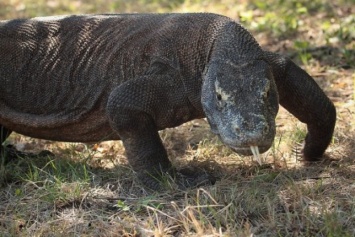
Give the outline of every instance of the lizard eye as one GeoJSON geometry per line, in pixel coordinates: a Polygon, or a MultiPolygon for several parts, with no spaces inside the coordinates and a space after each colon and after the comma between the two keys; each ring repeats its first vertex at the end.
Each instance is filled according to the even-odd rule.
{"type": "Polygon", "coordinates": [[[222,99],[222,95],[218,93],[216,94],[217,104],[218,108],[221,109],[224,107],[225,103],[222,99]]]}

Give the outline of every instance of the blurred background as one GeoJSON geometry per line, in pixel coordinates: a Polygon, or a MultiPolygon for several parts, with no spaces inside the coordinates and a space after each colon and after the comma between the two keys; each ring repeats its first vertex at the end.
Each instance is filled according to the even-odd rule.
{"type": "Polygon", "coordinates": [[[354,67],[355,57],[355,0],[311,0],[233,0],[134,0],[130,1],[122,0],[47,0],[0,0],[0,19],[26,18],[38,16],[73,14],[111,13],[154,12],[160,13],[167,12],[212,12],[228,16],[239,21],[252,32],[262,46],[267,49],[286,53],[304,65],[315,59],[321,59],[322,64],[335,65],[345,68],[354,67]]]}

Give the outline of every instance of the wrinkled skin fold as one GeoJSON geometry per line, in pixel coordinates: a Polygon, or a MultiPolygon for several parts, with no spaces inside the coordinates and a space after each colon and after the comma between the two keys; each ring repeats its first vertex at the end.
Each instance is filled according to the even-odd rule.
{"type": "MultiPolygon", "coordinates": [[[[176,181],[181,189],[214,182],[214,178],[202,171],[177,170],[172,166],[158,132],[163,129],[177,126],[193,119],[207,117],[213,132],[217,134],[227,146],[239,153],[249,155],[258,148],[260,152],[265,152],[272,144],[275,134],[275,118],[280,104],[300,120],[307,125],[308,131],[303,152],[304,159],[311,161],[320,159],[330,142],[334,129],[336,115],[334,106],[324,93],[310,76],[291,61],[277,54],[263,51],[250,33],[232,19],[214,14],[197,13],[193,14],[118,14],[66,16],[0,21],[0,143],[4,142],[12,131],[31,137],[58,141],[77,142],[96,142],[122,139],[128,160],[141,181],[150,189],[159,190],[163,188],[161,181],[166,174],[176,181]]],[[[0,147],[1,155],[7,149],[0,147]]]]}

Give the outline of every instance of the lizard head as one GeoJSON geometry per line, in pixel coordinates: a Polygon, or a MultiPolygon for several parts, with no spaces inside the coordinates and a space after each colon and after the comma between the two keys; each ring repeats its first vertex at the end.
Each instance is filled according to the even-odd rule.
{"type": "Polygon", "coordinates": [[[204,111],[213,133],[218,134],[223,142],[239,154],[247,155],[251,155],[251,151],[250,147],[259,147],[260,152],[265,152],[272,144],[275,134],[275,118],[278,111],[278,95],[276,86],[269,66],[264,60],[253,60],[249,62],[237,64],[227,61],[223,62],[219,61],[211,62],[205,70],[201,95],[201,100],[204,111]]]}

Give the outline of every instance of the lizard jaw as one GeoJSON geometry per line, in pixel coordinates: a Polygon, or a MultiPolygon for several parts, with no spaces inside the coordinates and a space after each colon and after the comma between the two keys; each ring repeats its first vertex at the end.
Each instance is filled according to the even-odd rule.
{"type": "MultiPolygon", "coordinates": [[[[262,155],[261,155],[259,150],[259,146],[250,146],[248,147],[231,147],[232,149],[233,150],[238,153],[244,155],[253,155],[254,160],[256,160],[260,166],[261,165],[265,162],[265,160],[262,155]]],[[[263,147],[261,147],[261,150],[263,151],[266,149],[263,147]]]]}

